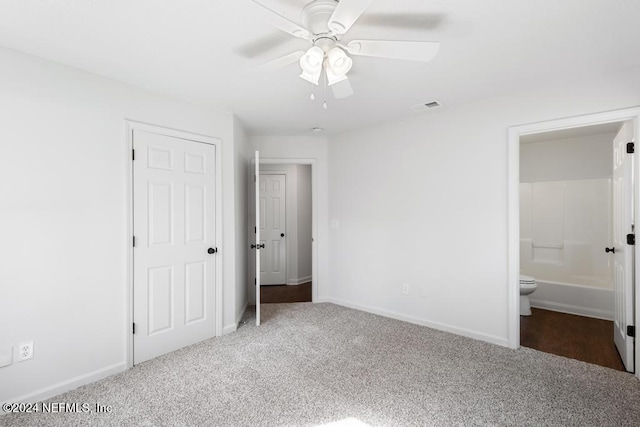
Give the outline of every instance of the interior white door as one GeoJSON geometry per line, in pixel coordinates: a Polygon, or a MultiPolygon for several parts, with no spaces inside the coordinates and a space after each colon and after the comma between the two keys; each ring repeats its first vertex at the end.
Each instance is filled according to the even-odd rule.
{"type": "Polygon", "coordinates": [[[262,285],[277,285],[286,284],[286,174],[264,174],[259,177],[260,185],[260,219],[259,226],[261,234],[261,242],[265,247],[260,251],[261,257],[261,268],[260,273],[262,285]]]}
{"type": "Polygon", "coordinates": [[[255,162],[254,173],[254,193],[255,229],[255,240],[252,246],[255,251],[255,283],[256,315],[256,325],[260,326],[260,294],[261,278],[259,273],[261,270],[260,260],[261,261],[260,251],[261,247],[261,240],[260,227],[258,226],[260,219],[260,211],[259,207],[260,199],[260,190],[259,179],[260,175],[259,158],[259,151],[255,151],[254,162],[255,162]]]}
{"type": "Polygon", "coordinates": [[[215,336],[216,236],[215,176],[216,153],[214,145],[163,135],[135,130],[133,136],[135,158],[133,162],[134,238],[133,288],[134,322],[134,364],[138,363],[215,336]]]}
{"type": "Polygon", "coordinates": [[[615,251],[613,255],[614,285],[614,341],[627,371],[634,372],[634,338],[627,334],[627,327],[634,324],[634,312],[633,291],[634,287],[633,254],[634,246],[627,244],[627,235],[634,232],[633,187],[633,155],[627,152],[627,143],[633,141],[633,122],[626,122],[613,140],[613,235],[615,251]]]}

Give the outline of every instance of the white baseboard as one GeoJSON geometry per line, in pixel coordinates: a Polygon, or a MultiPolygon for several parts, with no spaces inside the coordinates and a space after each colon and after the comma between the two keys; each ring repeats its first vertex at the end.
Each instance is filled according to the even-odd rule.
{"type": "Polygon", "coordinates": [[[287,285],[298,285],[310,282],[312,281],[312,276],[308,276],[304,277],[295,279],[288,279],[287,285]]]}
{"type": "Polygon", "coordinates": [[[234,332],[237,330],[239,322],[237,320],[235,323],[229,324],[224,326],[222,331],[222,335],[226,335],[234,332]]]}
{"type": "Polygon", "coordinates": [[[223,329],[222,334],[225,335],[235,332],[237,329],[237,323],[235,323],[233,324],[227,325],[223,327],[223,329]]]}
{"type": "Polygon", "coordinates": [[[613,320],[614,316],[613,307],[613,290],[588,287],[577,285],[548,282],[537,280],[538,289],[529,297],[532,307],[546,309],[571,314],[607,320],[613,320]]]}
{"type": "Polygon", "coordinates": [[[486,342],[506,347],[510,347],[507,337],[501,337],[482,333],[464,328],[460,328],[438,322],[418,318],[391,311],[340,300],[333,298],[322,298],[322,302],[328,302],[354,309],[367,312],[402,321],[423,326],[442,331],[451,333],[486,342]]]}
{"type": "Polygon", "coordinates": [[[236,324],[239,324],[243,317],[249,305],[249,303],[250,302],[246,301],[242,309],[236,318],[236,324]]]}
{"type": "Polygon", "coordinates": [[[222,335],[226,335],[236,331],[240,322],[246,311],[250,302],[247,301],[236,317],[236,320],[234,324],[230,324],[223,327],[222,335]]]}
{"type": "MultiPolygon", "coordinates": [[[[92,383],[115,374],[125,371],[127,369],[125,361],[79,376],[33,391],[33,392],[12,398],[2,403],[33,403],[45,400],[71,390],[75,389],[84,385],[92,383]]],[[[4,411],[0,411],[0,414],[4,414],[4,411]]]]}

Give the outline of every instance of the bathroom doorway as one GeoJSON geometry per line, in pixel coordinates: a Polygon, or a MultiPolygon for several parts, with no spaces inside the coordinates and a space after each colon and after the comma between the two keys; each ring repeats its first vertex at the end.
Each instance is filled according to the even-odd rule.
{"type": "MultiPolygon", "coordinates": [[[[523,345],[537,342],[540,350],[545,351],[545,347],[539,343],[543,337],[572,342],[580,341],[576,335],[587,329],[592,338],[600,330],[612,349],[614,325],[621,326],[617,316],[620,311],[620,302],[614,286],[613,252],[604,252],[613,247],[612,207],[613,183],[613,140],[626,121],[633,128],[628,137],[638,139],[638,109],[633,109],[510,128],[509,145],[509,248],[510,285],[510,344],[517,348],[520,344],[521,325],[523,345]],[[519,318],[519,277],[520,273],[537,278],[538,289],[530,296],[534,316],[519,318]],[[546,328],[548,332],[529,333],[532,327],[546,328]],[[563,337],[557,332],[564,330],[570,335],[569,339],[563,337]],[[569,326],[575,320],[580,326],[569,326]]],[[[637,304],[637,292],[627,297],[630,309],[624,310],[629,317],[628,326],[637,325],[637,314],[632,310],[637,304]]],[[[631,371],[637,362],[637,354],[630,353],[631,371]]],[[[583,350],[592,356],[596,347],[602,347],[602,342],[593,343],[594,349],[583,350]]],[[[637,254],[629,258],[630,268],[635,262],[637,254]]],[[[629,286],[632,291],[637,287],[632,281],[629,286]]],[[[634,159],[638,154],[628,153],[634,159]]],[[[638,192],[629,190],[630,196],[638,192]]],[[[546,346],[547,351],[555,346],[546,346]]]]}

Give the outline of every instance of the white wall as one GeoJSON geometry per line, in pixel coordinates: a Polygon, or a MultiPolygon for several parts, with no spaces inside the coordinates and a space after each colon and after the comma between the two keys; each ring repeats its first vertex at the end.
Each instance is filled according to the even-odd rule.
{"type": "Polygon", "coordinates": [[[613,154],[612,142],[616,133],[606,133],[573,138],[569,138],[520,144],[520,182],[555,181],[600,178],[608,178],[612,176],[613,154]]]}
{"type": "Polygon", "coordinates": [[[248,260],[246,246],[248,239],[247,229],[246,225],[248,220],[248,189],[249,183],[248,178],[249,174],[250,160],[253,155],[253,151],[248,138],[239,121],[234,119],[234,128],[235,190],[234,194],[235,200],[235,270],[236,274],[235,281],[235,325],[227,323],[225,332],[230,332],[236,328],[248,304],[247,284],[248,278],[248,260]]]}
{"type": "Polygon", "coordinates": [[[329,234],[329,279],[332,301],[498,343],[508,346],[507,162],[508,130],[510,126],[640,105],[640,81],[637,77],[638,69],[625,74],[602,76],[593,80],[584,80],[579,76],[569,76],[565,84],[552,87],[532,87],[511,95],[456,107],[442,107],[400,122],[384,124],[331,138],[329,145],[329,219],[333,226],[329,234]],[[402,283],[409,284],[409,296],[402,293],[402,283]]]}
{"type": "Polygon", "coordinates": [[[225,322],[235,322],[235,297],[233,171],[233,118],[231,114],[215,112],[151,93],[45,60],[0,48],[0,209],[0,346],[31,340],[35,342],[33,359],[0,368],[0,401],[14,401],[20,397],[53,395],[63,390],[126,368],[126,343],[130,334],[128,298],[128,252],[131,245],[128,224],[127,178],[131,148],[126,146],[125,119],[134,120],[216,137],[223,140],[223,234],[221,249],[224,267],[225,322]]]}
{"type": "Polygon", "coordinates": [[[312,277],[312,196],[311,165],[297,165],[297,178],[298,194],[297,198],[298,206],[298,222],[297,226],[298,252],[298,283],[304,283],[306,278],[312,277]]]}
{"type": "MultiPolygon", "coordinates": [[[[313,230],[318,274],[314,278],[314,302],[326,301],[330,294],[328,278],[328,249],[329,245],[328,236],[328,196],[327,187],[328,179],[327,138],[319,136],[264,136],[256,135],[251,137],[251,142],[260,152],[260,158],[267,163],[274,160],[288,160],[280,163],[303,163],[308,160],[315,160],[315,171],[313,176],[312,191],[317,193],[317,206],[315,207],[317,216],[317,230],[313,230]]],[[[253,283],[249,283],[250,293],[253,289],[253,283]]]]}

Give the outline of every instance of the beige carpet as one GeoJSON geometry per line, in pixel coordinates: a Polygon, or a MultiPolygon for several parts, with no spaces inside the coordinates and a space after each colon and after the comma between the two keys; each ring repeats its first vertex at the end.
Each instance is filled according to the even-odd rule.
{"type": "Polygon", "coordinates": [[[405,426],[494,425],[519,426],[640,426],[640,383],[633,375],[524,348],[517,351],[330,304],[267,304],[262,307],[263,324],[256,328],[249,314],[237,333],[206,341],[139,365],[130,370],[57,397],[49,401],[112,405],[113,411],[105,414],[87,413],[29,414],[0,416],[0,426],[68,426],[72,425],[161,426],[405,426]]]}

